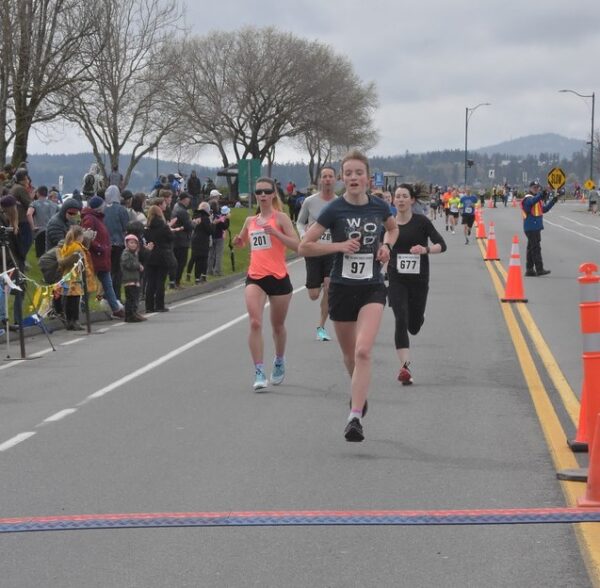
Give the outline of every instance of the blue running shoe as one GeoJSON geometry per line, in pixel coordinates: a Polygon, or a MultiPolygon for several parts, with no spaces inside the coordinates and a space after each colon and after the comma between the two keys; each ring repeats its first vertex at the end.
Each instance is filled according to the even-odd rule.
{"type": "Polygon", "coordinates": [[[331,341],[331,339],[324,327],[317,327],[317,340],[320,341],[331,341]]]}
{"type": "Polygon", "coordinates": [[[278,363],[276,359],[273,364],[273,368],[271,376],[271,381],[273,385],[278,385],[282,383],[285,377],[285,363],[283,360],[278,363]]]}
{"type": "Polygon", "coordinates": [[[253,385],[254,390],[257,391],[263,390],[267,387],[268,383],[265,373],[261,369],[256,369],[255,376],[255,381],[253,385]]]}

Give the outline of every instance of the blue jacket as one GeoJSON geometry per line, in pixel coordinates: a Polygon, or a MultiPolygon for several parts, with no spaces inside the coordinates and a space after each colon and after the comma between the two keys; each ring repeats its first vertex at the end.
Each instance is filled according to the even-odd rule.
{"type": "Polygon", "coordinates": [[[525,232],[543,230],[543,214],[547,212],[553,207],[557,200],[554,198],[549,199],[544,205],[543,202],[543,196],[541,192],[534,196],[530,194],[526,194],[521,204],[523,216],[523,227],[525,232]],[[539,203],[539,206],[535,206],[539,203]]]}

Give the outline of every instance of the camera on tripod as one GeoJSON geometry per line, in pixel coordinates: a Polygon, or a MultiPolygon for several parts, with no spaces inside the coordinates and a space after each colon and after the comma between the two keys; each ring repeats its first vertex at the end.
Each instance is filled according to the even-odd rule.
{"type": "Polygon", "coordinates": [[[9,227],[0,225],[0,243],[4,244],[8,244],[9,236],[9,235],[14,234],[14,230],[13,227],[9,227]]]}

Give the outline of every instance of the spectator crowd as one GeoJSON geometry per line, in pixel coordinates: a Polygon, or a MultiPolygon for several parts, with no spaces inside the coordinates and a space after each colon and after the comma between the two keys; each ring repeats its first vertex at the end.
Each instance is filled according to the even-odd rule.
{"type": "Polygon", "coordinates": [[[183,289],[185,281],[195,285],[205,282],[210,275],[221,276],[224,241],[230,225],[230,209],[220,204],[221,195],[212,182],[203,185],[194,170],[184,187],[181,177],[175,174],[159,176],[149,192],[132,192],[126,188],[123,176],[115,165],[105,179],[100,175],[96,164],[92,164],[82,179],[81,187],[63,200],[55,187],[34,186],[27,164],[23,162],[16,170],[7,165],[0,174],[0,241],[5,252],[4,267],[0,267],[0,327],[17,331],[22,326],[24,301],[31,297],[33,280],[28,277],[28,255],[32,247],[48,293],[47,315],[59,318],[68,330],[82,330],[78,315],[89,296],[95,295],[103,309],[114,317],[133,323],[147,320],[140,310],[140,301],[145,301],[145,312],[167,312],[165,294],[166,288],[183,289]],[[7,294],[15,294],[12,322],[7,314],[7,294]]]}

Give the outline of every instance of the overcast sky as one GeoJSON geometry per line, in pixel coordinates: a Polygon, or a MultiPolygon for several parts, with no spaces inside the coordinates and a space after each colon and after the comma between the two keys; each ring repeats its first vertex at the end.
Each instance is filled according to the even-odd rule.
{"type": "MultiPolygon", "coordinates": [[[[189,0],[185,20],[194,33],[201,34],[222,30],[234,30],[243,26],[274,26],[308,39],[318,39],[349,58],[361,80],[376,82],[380,105],[375,118],[381,139],[370,155],[392,155],[401,153],[464,148],[465,108],[489,101],[493,105],[479,108],[469,121],[469,147],[476,148],[527,135],[554,132],[572,138],[589,140],[592,100],[557,92],[565,87],[587,95],[600,88],[600,0],[430,0],[403,2],[396,0],[293,0],[222,0],[213,3],[189,0]]],[[[76,140],[69,134],[49,147],[32,137],[30,152],[70,152],[86,150],[85,142],[76,140]]],[[[302,155],[280,150],[280,159],[299,159],[302,155]]],[[[216,161],[208,152],[200,160],[216,161]]],[[[600,127],[600,115],[598,111],[596,128],[600,127]]]]}

